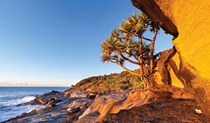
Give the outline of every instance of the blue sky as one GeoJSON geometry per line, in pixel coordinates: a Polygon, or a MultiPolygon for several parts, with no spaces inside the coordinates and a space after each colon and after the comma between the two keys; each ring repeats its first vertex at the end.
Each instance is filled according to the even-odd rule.
{"type": "MultiPolygon", "coordinates": [[[[8,85],[13,86],[70,86],[83,79],[88,77],[113,73],[119,73],[123,69],[112,63],[102,63],[100,59],[101,51],[100,45],[102,41],[108,37],[112,29],[116,27],[132,13],[140,11],[133,6],[129,0],[1,0],[0,3],[0,78],[0,86],[8,85]]],[[[166,35],[161,31],[157,39],[156,52],[170,48],[172,46],[171,41],[171,35],[166,35]]]]}

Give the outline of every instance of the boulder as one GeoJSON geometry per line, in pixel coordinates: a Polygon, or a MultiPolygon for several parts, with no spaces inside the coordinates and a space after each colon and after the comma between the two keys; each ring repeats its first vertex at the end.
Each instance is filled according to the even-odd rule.
{"type": "MultiPolygon", "coordinates": [[[[56,91],[51,91],[53,92],[46,93],[42,95],[35,98],[35,101],[42,104],[47,106],[50,107],[55,107],[57,103],[62,101],[66,99],[66,98],[63,94],[62,92],[56,91]]],[[[35,102],[34,104],[36,104],[35,102]]]]}

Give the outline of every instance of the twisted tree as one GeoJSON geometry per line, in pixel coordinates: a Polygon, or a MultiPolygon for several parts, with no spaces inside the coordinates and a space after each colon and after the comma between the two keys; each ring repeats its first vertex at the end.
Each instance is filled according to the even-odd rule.
{"type": "Polygon", "coordinates": [[[110,34],[109,38],[102,42],[102,46],[101,44],[103,54],[101,55],[102,62],[110,62],[115,63],[130,73],[138,76],[143,80],[152,72],[154,63],[154,50],[157,33],[159,29],[158,25],[154,22],[153,22],[144,14],[133,14],[120,24],[118,29],[113,29],[112,33],[110,34]],[[133,71],[128,68],[124,65],[124,62],[128,62],[139,66],[140,70],[140,72],[133,71]],[[144,32],[149,30],[154,33],[153,38],[151,39],[144,36],[144,32]]]}

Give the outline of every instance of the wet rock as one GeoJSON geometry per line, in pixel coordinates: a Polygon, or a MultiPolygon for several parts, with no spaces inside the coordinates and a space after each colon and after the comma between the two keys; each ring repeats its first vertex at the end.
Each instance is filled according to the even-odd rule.
{"type": "Polygon", "coordinates": [[[46,105],[46,106],[51,107],[55,107],[56,106],[56,102],[54,101],[49,101],[46,105]]]}
{"type": "MultiPolygon", "coordinates": [[[[61,101],[66,99],[66,98],[63,94],[62,92],[57,91],[53,91],[49,93],[47,93],[37,97],[35,100],[36,102],[40,103],[49,107],[54,107],[58,102],[62,102],[61,101]]],[[[35,102],[34,104],[36,104],[35,102]]]]}
{"type": "Polygon", "coordinates": [[[58,99],[54,97],[52,98],[48,101],[46,101],[45,105],[49,107],[55,107],[57,103],[63,101],[58,99]]]}

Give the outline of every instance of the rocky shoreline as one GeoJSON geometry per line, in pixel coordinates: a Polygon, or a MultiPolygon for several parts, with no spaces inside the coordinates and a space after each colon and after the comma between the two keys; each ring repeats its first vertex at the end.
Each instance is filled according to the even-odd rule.
{"type": "Polygon", "coordinates": [[[75,114],[79,112],[81,112],[82,108],[84,108],[92,103],[93,100],[84,97],[84,93],[80,91],[73,91],[75,92],[71,93],[71,97],[69,94],[71,90],[68,90],[64,92],[55,91],[53,90],[52,92],[46,93],[42,95],[37,97],[32,101],[19,105],[17,106],[34,105],[45,105],[46,107],[42,109],[38,110],[32,110],[32,111],[28,113],[24,113],[21,115],[2,122],[3,123],[16,123],[41,122],[65,122],[66,120],[70,121],[68,120],[74,119],[76,115],[75,114]]]}
{"type": "MultiPolygon", "coordinates": [[[[83,123],[102,122],[106,123],[113,122],[140,123],[149,122],[193,122],[195,121],[199,123],[209,122],[210,118],[201,113],[197,113],[194,109],[199,109],[195,101],[192,93],[183,89],[171,86],[161,86],[160,88],[138,91],[130,90],[122,90],[118,92],[112,93],[102,94],[98,94],[95,92],[88,92],[82,91],[76,88],[72,88],[63,92],[53,91],[42,95],[37,97],[29,105],[35,105],[39,104],[46,105],[46,108],[38,110],[33,110],[28,113],[24,113],[21,115],[2,122],[3,123],[36,123],[40,122],[59,123],[83,123]]],[[[28,103],[24,105],[28,105],[28,103]]]]}

